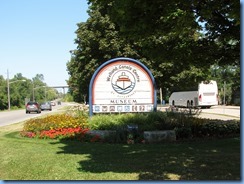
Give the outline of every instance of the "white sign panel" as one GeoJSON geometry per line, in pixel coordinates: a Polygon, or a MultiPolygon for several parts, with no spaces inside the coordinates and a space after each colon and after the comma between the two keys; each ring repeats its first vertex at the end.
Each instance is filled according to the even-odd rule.
{"type": "Polygon", "coordinates": [[[91,88],[92,98],[91,97],[92,103],[92,113],[102,113],[125,112],[148,112],[153,110],[154,108],[155,97],[154,92],[155,92],[154,85],[152,78],[146,69],[145,69],[141,63],[129,61],[125,59],[120,59],[110,62],[101,68],[96,74],[92,82],[93,84],[91,88]]]}

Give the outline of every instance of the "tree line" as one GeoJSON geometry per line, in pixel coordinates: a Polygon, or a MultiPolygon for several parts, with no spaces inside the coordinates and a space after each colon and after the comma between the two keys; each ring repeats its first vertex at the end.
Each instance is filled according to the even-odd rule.
{"type": "Polygon", "coordinates": [[[222,0],[215,1],[209,0],[199,1],[195,0],[187,1],[175,0],[171,1],[163,0],[148,1],[140,0],[135,1],[127,0],[105,0],[101,1],[97,0],[88,0],[89,7],[88,11],[89,17],[86,22],[81,22],[77,24],[75,43],[78,47],[70,52],[72,55],[70,60],[67,64],[67,70],[70,76],[68,82],[72,96],[76,102],[82,102],[87,101],[88,97],[89,82],[95,70],[103,63],[110,59],[118,57],[128,57],[137,59],[147,66],[151,71],[155,78],[156,82],[158,88],[162,88],[163,94],[163,98],[167,101],[171,93],[175,91],[190,90],[195,90],[200,82],[204,80],[216,80],[219,88],[220,104],[225,96],[227,104],[240,104],[240,1],[222,0]]]}
{"type": "Polygon", "coordinates": [[[21,73],[17,73],[12,79],[4,78],[1,74],[0,77],[0,110],[3,110],[8,109],[8,82],[9,84],[10,104],[12,109],[20,108],[24,106],[26,101],[34,101],[41,102],[48,101],[52,100],[56,98],[58,94],[57,90],[48,87],[46,83],[43,82],[44,78],[43,74],[36,74],[36,76],[31,79],[24,77],[21,73]]]}

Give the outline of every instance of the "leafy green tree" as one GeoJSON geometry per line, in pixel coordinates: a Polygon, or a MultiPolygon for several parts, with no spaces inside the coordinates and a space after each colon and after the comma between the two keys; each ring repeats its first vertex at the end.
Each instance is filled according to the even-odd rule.
{"type": "Polygon", "coordinates": [[[193,0],[193,9],[198,21],[202,23],[202,27],[204,31],[205,37],[209,42],[216,43],[218,47],[212,53],[216,60],[218,65],[233,65],[240,66],[240,1],[223,0],[215,1],[209,0],[201,1],[193,0]]]}
{"type": "Polygon", "coordinates": [[[45,88],[46,84],[44,82],[44,75],[42,74],[36,74],[36,76],[32,78],[32,98],[31,98],[33,101],[33,92],[34,94],[34,100],[39,102],[40,101],[44,101],[45,97],[45,88]]]}
{"type": "MultiPolygon", "coordinates": [[[[103,7],[103,13],[108,14],[112,21],[117,24],[122,35],[130,39],[138,41],[149,37],[154,36],[158,39],[163,38],[169,39],[170,38],[184,37],[185,39],[193,34],[197,31],[203,33],[201,42],[197,45],[201,51],[204,55],[200,55],[209,57],[209,53],[214,56],[214,62],[218,62],[219,65],[224,64],[234,64],[239,65],[240,61],[240,1],[223,0],[217,1],[208,0],[200,1],[196,0],[188,1],[175,0],[171,1],[163,0],[148,1],[140,0],[135,1],[127,0],[105,0],[101,1],[97,0],[89,0],[89,2],[95,5],[103,7]]],[[[179,42],[174,42],[168,45],[172,47],[179,42]]],[[[152,48],[148,51],[151,52],[155,48],[152,48]]],[[[157,49],[156,53],[160,53],[157,49]]],[[[190,50],[194,50],[192,47],[190,50]]]]}
{"type": "Polygon", "coordinates": [[[112,58],[117,57],[130,57],[137,58],[138,56],[137,51],[132,48],[133,44],[127,42],[126,39],[120,37],[119,33],[116,29],[116,25],[110,22],[110,18],[106,15],[105,16],[101,15],[99,7],[91,7],[91,10],[89,12],[90,17],[87,22],[78,24],[78,28],[76,32],[77,36],[75,42],[77,45],[77,50],[71,51],[72,55],[71,60],[67,64],[67,69],[70,76],[68,82],[70,89],[70,91],[73,96],[75,101],[80,102],[88,101],[88,99],[84,100],[84,98],[88,98],[89,83],[95,70],[103,63],[112,58]]]}
{"type": "MultiPolygon", "coordinates": [[[[205,45],[196,39],[197,29],[199,26],[195,21],[194,16],[185,10],[181,10],[179,5],[174,5],[167,3],[166,7],[162,7],[158,10],[156,9],[161,2],[154,1],[153,3],[144,1],[142,7],[138,6],[134,1],[114,1],[109,3],[98,1],[93,1],[89,11],[90,17],[86,23],[80,23],[77,32],[77,37],[76,42],[78,45],[77,50],[74,51],[71,60],[67,65],[70,76],[69,85],[71,86],[72,92],[76,101],[82,101],[82,95],[87,92],[89,83],[86,81],[82,84],[83,79],[90,79],[96,68],[105,61],[114,57],[124,56],[138,59],[146,65],[152,72],[156,80],[157,85],[165,89],[174,90],[179,90],[183,81],[189,84],[186,86],[197,86],[198,82],[205,78],[206,74],[203,72],[199,72],[201,67],[209,68],[210,64],[204,66],[204,63],[192,58],[193,49],[198,45],[205,45]],[[157,23],[153,21],[158,15],[149,21],[148,15],[155,16],[157,11],[161,12],[162,9],[167,10],[163,12],[166,17],[160,16],[162,20],[157,23]],[[181,25],[176,28],[172,20],[178,21],[181,25]],[[123,17],[127,20],[130,16],[135,18],[125,23],[123,17]],[[114,16],[122,11],[127,12],[121,16],[114,16]],[[182,17],[183,15],[184,22],[188,27],[182,26],[183,22],[182,17]],[[149,22],[156,25],[147,27],[149,22]],[[115,9],[115,13],[108,13],[115,9]],[[189,70],[188,74],[183,70],[189,70]],[[137,15],[141,19],[136,19],[137,15]],[[174,89],[177,85],[178,89],[174,89]],[[188,23],[191,19],[191,24],[188,23]],[[118,10],[116,7],[120,7],[118,10]],[[182,76],[180,80],[178,78],[182,76]]],[[[198,49],[194,49],[196,54],[198,49]]]]}
{"type": "Polygon", "coordinates": [[[194,3],[194,9],[200,23],[201,21],[204,32],[204,39],[209,42],[217,45],[216,49],[213,49],[211,54],[214,58],[215,63],[217,66],[217,70],[214,66],[217,76],[217,80],[219,85],[221,102],[223,102],[223,84],[226,83],[226,102],[229,104],[240,104],[240,1],[234,1],[228,0],[212,1],[208,0],[199,2],[195,0],[194,3]]]}
{"type": "Polygon", "coordinates": [[[2,77],[4,76],[0,75],[0,110],[2,110],[6,108],[8,104],[7,97],[7,81],[2,77]]]}
{"type": "Polygon", "coordinates": [[[27,79],[24,77],[23,77],[21,73],[17,73],[17,74],[13,76],[15,77],[9,80],[9,81],[14,83],[15,84],[10,84],[9,89],[10,87],[10,103],[12,108],[16,107],[20,107],[24,105],[25,100],[26,88],[27,88],[26,81],[27,79]],[[14,82],[16,81],[18,81],[19,82],[14,82]]]}
{"type": "Polygon", "coordinates": [[[224,100],[226,104],[233,104],[240,105],[240,83],[237,82],[240,81],[240,69],[239,67],[230,65],[226,66],[213,65],[210,69],[211,73],[211,77],[209,78],[216,79],[214,80],[218,81],[219,95],[220,103],[223,104],[224,102],[224,100]]]}
{"type": "MultiPolygon", "coordinates": [[[[46,87],[48,92],[47,95],[49,100],[54,99],[57,95],[57,90],[53,89],[48,89],[46,83],[43,82],[44,78],[43,74],[37,74],[33,79],[29,79],[25,77],[20,73],[18,73],[11,79],[9,79],[10,85],[9,84],[10,94],[10,101],[11,109],[23,107],[25,104],[25,99],[28,99],[33,100],[33,87],[40,87],[35,90],[35,100],[39,102],[40,102],[44,101],[45,97],[45,89],[46,87]],[[14,82],[17,81],[19,82],[14,82]],[[10,83],[13,82],[15,83],[10,83]]],[[[4,79],[4,77],[0,75],[0,110],[8,109],[8,102],[7,79],[4,79]]]]}
{"type": "MultiPolygon", "coordinates": [[[[210,67],[215,64],[220,65],[232,65],[236,67],[240,66],[239,44],[240,42],[240,20],[239,11],[240,7],[239,2],[234,2],[229,0],[213,1],[208,0],[199,2],[195,0],[189,1],[185,1],[175,0],[171,1],[161,0],[150,1],[138,0],[134,1],[128,0],[105,0],[101,1],[95,0],[89,0],[90,5],[89,10],[90,18],[84,23],[79,23],[76,33],[77,37],[75,41],[77,45],[77,49],[73,51],[73,55],[67,66],[70,76],[68,83],[75,101],[82,102],[84,96],[88,96],[88,88],[91,77],[97,67],[107,60],[118,56],[137,58],[146,65],[152,72],[156,80],[157,86],[163,88],[164,97],[174,91],[196,89],[199,82],[203,80],[208,79],[211,75],[210,67]]],[[[236,79],[238,79],[238,71],[236,74],[236,79]]]]}

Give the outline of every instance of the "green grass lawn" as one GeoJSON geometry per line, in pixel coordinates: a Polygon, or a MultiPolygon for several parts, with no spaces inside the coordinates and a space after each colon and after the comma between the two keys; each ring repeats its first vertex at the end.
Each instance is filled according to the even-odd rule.
{"type": "Polygon", "coordinates": [[[45,140],[25,138],[20,137],[18,132],[21,128],[23,123],[0,127],[0,178],[2,180],[240,180],[240,138],[234,138],[211,140],[157,144],[138,144],[132,145],[118,144],[84,143],[72,141],[45,140]]]}

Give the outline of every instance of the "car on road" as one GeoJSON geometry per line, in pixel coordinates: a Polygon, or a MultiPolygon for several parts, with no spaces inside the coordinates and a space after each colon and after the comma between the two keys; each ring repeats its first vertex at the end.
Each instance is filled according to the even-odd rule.
{"type": "Polygon", "coordinates": [[[41,113],[41,111],[40,104],[38,102],[34,102],[30,101],[26,104],[26,114],[32,112],[41,113]]]}
{"type": "Polygon", "coordinates": [[[52,106],[50,102],[46,102],[42,103],[40,107],[42,111],[47,110],[52,111],[52,106]]]}
{"type": "Polygon", "coordinates": [[[51,105],[54,106],[57,104],[53,101],[51,101],[51,105]]]}

